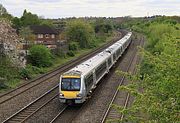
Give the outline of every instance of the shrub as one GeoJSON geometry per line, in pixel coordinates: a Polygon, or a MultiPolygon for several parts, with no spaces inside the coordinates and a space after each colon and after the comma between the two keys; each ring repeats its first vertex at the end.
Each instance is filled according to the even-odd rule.
{"type": "Polygon", "coordinates": [[[29,51],[29,55],[28,58],[30,59],[28,59],[30,63],[34,66],[41,67],[46,67],[52,65],[52,55],[49,49],[42,45],[35,45],[31,47],[29,51]]]}
{"type": "Polygon", "coordinates": [[[30,76],[30,75],[29,71],[27,69],[23,68],[20,72],[20,74],[21,78],[28,79],[32,78],[30,76]]]}
{"type": "Polygon", "coordinates": [[[43,68],[35,67],[37,66],[27,65],[26,68],[21,69],[20,74],[21,78],[26,79],[30,79],[36,74],[41,74],[45,73],[45,72],[43,68]]]}
{"type": "Polygon", "coordinates": [[[74,52],[70,50],[70,51],[67,52],[67,55],[72,57],[75,56],[74,52]]]}
{"type": "Polygon", "coordinates": [[[0,77],[0,89],[5,89],[9,87],[5,84],[6,79],[5,81],[5,79],[0,77]]]}
{"type": "Polygon", "coordinates": [[[75,51],[78,50],[78,43],[76,42],[71,42],[69,45],[69,50],[75,51]]]}
{"type": "Polygon", "coordinates": [[[55,55],[62,58],[66,58],[66,54],[64,50],[60,48],[57,48],[54,52],[55,55]]]}

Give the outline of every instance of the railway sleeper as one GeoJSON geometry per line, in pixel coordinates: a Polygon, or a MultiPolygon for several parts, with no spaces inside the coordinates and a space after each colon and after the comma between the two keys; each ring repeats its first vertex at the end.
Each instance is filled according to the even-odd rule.
{"type": "Polygon", "coordinates": [[[23,119],[27,117],[27,115],[21,115],[16,117],[19,119],[23,119]]]}
{"type": "Polygon", "coordinates": [[[26,115],[27,116],[31,114],[32,112],[33,111],[29,112],[31,111],[28,112],[24,112],[18,115],[26,115]]]}
{"type": "Polygon", "coordinates": [[[17,123],[17,121],[8,121],[8,123],[17,123]]]}
{"type": "Polygon", "coordinates": [[[11,121],[12,122],[16,122],[16,123],[21,121],[23,119],[19,119],[15,118],[17,119],[12,119],[9,121],[7,122],[9,123],[11,121]]]}

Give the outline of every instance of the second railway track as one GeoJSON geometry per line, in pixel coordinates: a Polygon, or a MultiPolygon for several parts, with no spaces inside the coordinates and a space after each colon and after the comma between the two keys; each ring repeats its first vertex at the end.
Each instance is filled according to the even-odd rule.
{"type": "MultiPolygon", "coordinates": [[[[115,121],[120,122],[118,121],[123,121],[124,115],[119,113],[118,111],[117,113],[117,109],[113,108],[112,105],[112,104],[119,105],[123,106],[124,109],[126,109],[128,105],[130,98],[130,94],[125,92],[119,92],[121,91],[117,88],[113,96],[113,97],[110,102],[108,107],[105,111],[104,115],[102,117],[101,123],[105,123],[107,120],[111,121],[115,121]],[[123,102],[122,104],[120,103],[123,102]]],[[[136,71],[136,67],[133,67],[133,61],[136,60],[137,60],[135,63],[138,64],[139,64],[139,60],[135,57],[137,57],[137,53],[133,56],[132,57],[130,63],[127,68],[126,72],[131,72],[133,75],[136,71]]],[[[125,77],[124,75],[119,84],[119,86],[123,85],[124,81],[128,81],[125,77]]],[[[143,46],[144,42],[144,41],[143,37],[140,42],[140,46],[143,46]]]]}
{"type": "Polygon", "coordinates": [[[58,85],[56,86],[50,90],[45,93],[41,96],[32,102],[30,103],[26,106],[17,112],[12,115],[12,116],[8,118],[4,121],[3,122],[3,123],[16,122],[21,123],[28,119],[28,118],[42,108],[52,100],[57,97],[58,97],[58,85]]]}

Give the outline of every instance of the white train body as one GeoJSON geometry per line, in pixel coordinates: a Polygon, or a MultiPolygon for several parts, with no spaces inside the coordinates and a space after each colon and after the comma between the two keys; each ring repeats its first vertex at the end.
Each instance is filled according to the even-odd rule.
{"type": "Polygon", "coordinates": [[[60,102],[65,103],[73,102],[74,103],[83,103],[86,99],[89,93],[95,88],[97,84],[104,75],[109,72],[109,70],[119,58],[123,53],[130,43],[132,34],[130,31],[128,34],[127,34],[121,39],[103,51],[99,53],[93,57],[78,65],[70,70],[66,72],[60,76],[59,90],[60,94],[59,96],[60,102]]]}

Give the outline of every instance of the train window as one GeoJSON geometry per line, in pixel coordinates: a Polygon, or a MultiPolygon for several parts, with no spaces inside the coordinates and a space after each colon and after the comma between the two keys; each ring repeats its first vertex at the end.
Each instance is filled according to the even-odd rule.
{"type": "Polygon", "coordinates": [[[79,91],[81,86],[80,78],[62,78],[61,83],[61,90],[64,91],[79,91]]]}
{"type": "Polygon", "coordinates": [[[116,56],[114,52],[113,57],[113,61],[117,60],[116,59],[116,56]]]}
{"type": "Polygon", "coordinates": [[[108,60],[108,66],[111,66],[112,63],[111,58],[111,56],[108,60]]]}
{"type": "Polygon", "coordinates": [[[96,75],[96,78],[99,79],[101,75],[105,72],[106,68],[106,62],[104,62],[96,68],[96,73],[95,71],[96,75]]]}
{"type": "Polygon", "coordinates": [[[119,57],[120,54],[120,48],[119,48],[116,53],[119,57]]]}
{"type": "Polygon", "coordinates": [[[121,55],[123,51],[123,50],[122,46],[120,49],[121,49],[121,55]]]}
{"type": "Polygon", "coordinates": [[[93,83],[93,74],[92,73],[88,75],[85,77],[85,86],[88,87],[92,85],[93,83]]]}

